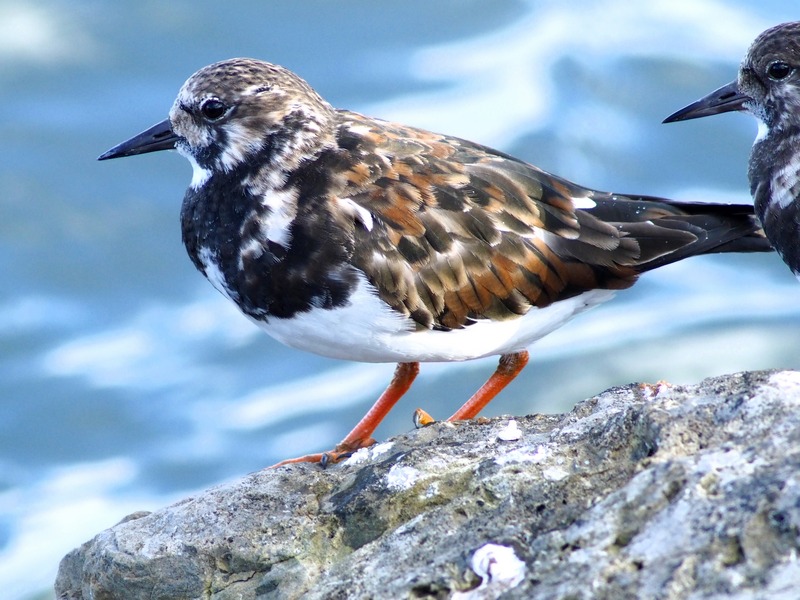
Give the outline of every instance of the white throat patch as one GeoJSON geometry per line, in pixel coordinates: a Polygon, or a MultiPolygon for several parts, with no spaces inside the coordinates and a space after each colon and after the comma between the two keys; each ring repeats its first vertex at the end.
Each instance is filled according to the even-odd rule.
{"type": "Polygon", "coordinates": [[[754,145],[764,140],[769,134],[769,127],[763,119],[756,117],[758,125],[757,135],[754,141],[754,145]]]}
{"type": "Polygon", "coordinates": [[[212,174],[211,170],[201,167],[193,156],[189,155],[185,155],[192,167],[193,171],[192,179],[190,183],[190,187],[196,190],[204,185],[210,178],[212,174]]]}

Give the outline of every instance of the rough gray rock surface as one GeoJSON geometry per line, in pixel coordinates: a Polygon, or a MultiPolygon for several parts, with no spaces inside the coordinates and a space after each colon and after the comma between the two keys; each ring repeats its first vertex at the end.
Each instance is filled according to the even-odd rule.
{"type": "Polygon", "coordinates": [[[749,372],[711,379],[694,386],[638,385],[616,388],[581,403],[569,414],[522,417],[493,419],[482,423],[438,424],[391,439],[326,470],[308,464],[258,472],[150,514],[135,514],[64,557],[55,587],[60,599],[92,599],[413,598],[570,598],[799,598],[800,590],[800,372],[749,372]]]}

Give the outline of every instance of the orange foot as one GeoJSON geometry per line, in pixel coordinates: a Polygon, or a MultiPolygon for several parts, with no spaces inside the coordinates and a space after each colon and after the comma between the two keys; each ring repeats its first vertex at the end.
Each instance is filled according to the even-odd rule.
{"type": "Polygon", "coordinates": [[[371,445],[375,443],[372,434],[383,419],[400,398],[409,388],[419,371],[419,363],[398,363],[392,381],[383,393],[367,413],[342,441],[332,451],[308,455],[279,462],[269,468],[300,462],[310,462],[319,463],[323,468],[329,464],[333,464],[349,456],[357,450],[371,445]]]}
{"type": "Polygon", "coordinates": [[[323,468],[347,458],[358,450],[375,444],[375,440],[370,437],[365,439],[352,442],[343,442],[339,444],[332,450],[327,452],[311,454],[295,458],[283,460],[269,467],[270,468],[276,468],[284,465],[304,462],[317,463],[323,468]]]}
{"type": "MultiPolygon", "coordinates": [[[[318,463],[323,467],[340,461],[359,449],[375,444],[372,434],[397,401],[404,395],[419,372],[419,362],[398,363],[392,381],[372,407],[340,444],[329,452],[312,454],[275,463],[271,468],[293,463],[306,462],[318,463]]],[[[473,419],[504,387],[514,379],[525,366],[528,360],[528,351],[520,351],[510,354],[502,355],[496,370],[486,382],[448,421],[467,420],[473,419]]],[[[434,422],[433,418],[419,408],[415,413],[414,421],[417,428],[434,422]]]]}

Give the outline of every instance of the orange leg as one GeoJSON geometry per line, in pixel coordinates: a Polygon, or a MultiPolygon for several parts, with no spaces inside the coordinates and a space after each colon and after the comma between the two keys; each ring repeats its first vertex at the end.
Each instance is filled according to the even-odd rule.
{"type": "Polygon", "coordinates": [[[497,368],[493,374],[474,395],[447,420],[450,421],[471,419],[478,415],[483,408],[522,371],[528,362],[529,356],[527,350],[514,353],[502,355],[497,368]]]}
{"type": "Polygon", "coordinates": [[[323,453],[312,454],[282,461],[272,466],[272,468],[287,464],[302,462],[320,462],[324,465],[337,462],[360,448],[366,447],[375,443],[372,434],[396,403],[408,390],[419,372],[419,363],[414,361],[409,363],[398,363],[392,380],[384,392],[366,414],[343,440],[331,451],[323,453]]]}

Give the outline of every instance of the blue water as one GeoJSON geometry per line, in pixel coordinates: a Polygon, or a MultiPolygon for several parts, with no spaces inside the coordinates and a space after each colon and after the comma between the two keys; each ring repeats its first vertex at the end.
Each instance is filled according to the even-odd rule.
{"type": "MultiPolygon", "coordinates": [[[[196,69],[218,59],[246,55],[281,63],[302,75],[332,104],[472,139],[508,151],[553,172],[595,188],[699,200],[748,201],[745,166],[756,125],[740,114],[663,127],[665,115],[733,78],[746,47],[763,28],[797,17],[784,1],[663,0],[644,3],[615,0],[575,2],[493,0],[405,1],[193,2],[9,1],[0,2],[0,135],[4,145],[0,171],[0,348],[0,588],[6,598],[48,598],[60,556],[136,509],[155,509],[197,490],[303,452],[329,448],[345,434],[388,381],[393,366],[342,363],[284,348],[247,322],[195,272],[180,243],[177,211],[191,170],[181,156],[160,154],[104,163],[94,161],[99,153],[165,117],[179,85],[196,69]]],[[[486,410],[487,415],[561,411],[612,385],[663,379],[682,384],[734,370],[800,366],[800,285],[774,255],[696,258],[645,276],[636,287],[534,345],[530,367],[486,410]]],[[[436,416],[450,415],[495,368],[492,359],[456,365],[424,365],[416,386],[376,433],[380,439],[411,428],[412,409],[422,405],[436,416]]]]}

